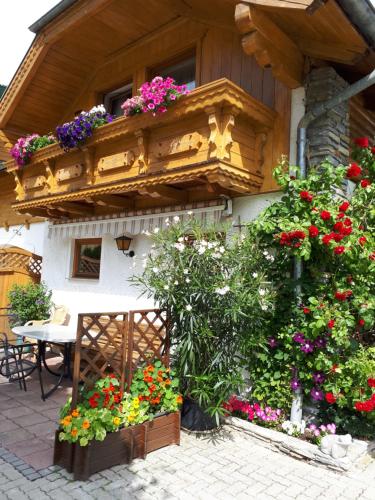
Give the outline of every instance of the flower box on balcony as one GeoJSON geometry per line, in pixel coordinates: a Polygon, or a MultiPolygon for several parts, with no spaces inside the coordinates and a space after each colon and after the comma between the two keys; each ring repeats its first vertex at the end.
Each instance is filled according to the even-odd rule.
{"type": "Polygon", "coordinates": [[[168,445],[180,443],[180,412],[176,412],[159,416],[153,420],[137,425],[121,429],[117,432],[109,433],[103,441],[92,441],[85,447],[58,440],[59,430],[55,434],[54,464],[62,466],[69,472],[73,472],[75,480],[87,480],[92,474],[116,465],[129,464],[134,458],[145,458],[148,453],[168,445]]]}

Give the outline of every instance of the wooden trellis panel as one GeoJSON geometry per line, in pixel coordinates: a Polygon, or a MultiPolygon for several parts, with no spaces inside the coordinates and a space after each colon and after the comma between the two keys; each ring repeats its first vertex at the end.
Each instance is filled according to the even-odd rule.
{"type": "Polygon", "coordinates": [[[128,338],[126,375],[128,385],[131,385],[132,374],[137,367],[143,363],[152,363],[157,360],[161,361],[167,366],[169,366],[170,334],[170,323],[166,312],[159,309],[148,309],[150,310],[129,311],[129,333],[128,338]]]}
{"type": "Polygon", "coordinates": [[[125,370],[127,335],[127,326],[128,316],[126,312],[116,313],[113,312],[109,313],[87,313],[78,315],[77,336],[75,350],[73,384],[72,405],[76,405],[78,394],[79,384],[84,383],[90,386],[98,379],[103,377],[110,373],[114,373],[120,380],[121,391],[124,389],[125,381],[125,370]]]}
{"type": "Polygon", "coordinates": [[[162,361],[165,365],[169,366],[169,322],[166,312],[159,309],[152,309],[148,310],[132,311],[128,313],[87,313],[78,315],[77,338],[75,349],[72,406],[76,406],[78,395],[79,385],[83,383],[90,386],[98,379],[103,377],[110,373],[114,373],[120,380],[121,391],[130,386],[133,372],[141,363],[152,363],[157,360],[162,361]]]}

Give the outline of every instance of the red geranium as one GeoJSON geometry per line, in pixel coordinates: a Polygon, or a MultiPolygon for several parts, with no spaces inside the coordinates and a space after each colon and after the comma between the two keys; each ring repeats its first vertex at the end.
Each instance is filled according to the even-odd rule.
{"type": "Polygon", "coordinates": [[[311,309],[310,309],[306,307],[303,308],[303,313],[306,314],[307,314],[311,313],[311,309]]]}
{"type": "Polygon", "coordinates": [[[331,215],[329,211],[324,210],[320,213],[320,217],[324,220],[325,220],[325,221],[330,219],[331,215]]]}
{"type": "Polygon", "coordinates": [[[310,203],[311,203],[313,199],[313,195],[308,192],[309,191],[303,190],[305,191],[301,191],[300,194],[299,193],[301,199],[310,203]]]}
{"type": "Polygon", "coordinates": [[[369,378],[367,381],[369,387],[374,388],[375,388],[375,378],[369,378]]]}
{"type": "Polygon", "coordinates": [[[359,326],[363,327],[365,324],[365,320],[363,319],[359,319],[358,324],[359,326]]]}
{"type": "Polygon", "coordinates": [[[355,138],[353,142],[358,146],[363,148],[367,148],[369,145],[369,138],[367,137],[357,137],[359,138],[355,138]]]}
{"type": "Polygon", "coordinates": [[[310,237],[314,238],[314,237],[318,236],[319,232],[319,230],[316,226],[312,225],[309,228],[309,233],[310,237]]]}
{"type": "Polygon", "coordinates": [[[331,329],[333,328],[335,324],[335,320],[329,320],[327,324],[327,326],[330,330],[331,329]]]}
{"type": "Polygon", "coordinates": [[[361,175],[362,171],[362,169],[358,164],[354,163],[351,163],[347,170],[346,177],[350,179],[351,178],[355,178],[361,175]]]}
{"type": "Polygon", "coordinates": [[[361,236],[358,240],[358,241],[361,246],[365,246],[363,245],[367,242],[367,238],[365,236],[361,236]]]}
{"type": "Polygon", "coordinates": [[[322,243],[325,245],[329,245],[329,244],[333,238],[334,237],[334,233],[329,233],[331,234],[324,235],[322,238],[322,243]]]}
{"type": "Polygon", "coordinates": [[[326,400],[329,404],[333,404],[335,403],[337,399],[336,398],[332,392],[329,392],[325,394],[325,398],[326,400]]]}
{"type": "Polygon", "coordinates": [[[371,182],[370,181],[366,179],[362,179],[360,183],[361,187],[364,188],[365,188],[371,185],[371,182]]]}
{"type": "Polygon", "coordinates": [[[334,254],[339,255],[340,255],[345,252],[345,247],[343,246],[338,246],[334,248],[334,254]]]}
{"type": "Polygon", "coordinates": [[[344,202],[339,206],[339,210],[340,212],[344,212],[349,208],[350,204],[350,203],[346,201],[344,202]]]}

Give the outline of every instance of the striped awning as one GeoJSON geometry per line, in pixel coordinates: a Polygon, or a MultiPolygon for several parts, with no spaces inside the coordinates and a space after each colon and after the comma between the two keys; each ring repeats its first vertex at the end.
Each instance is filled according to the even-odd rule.
{"type": "Polygon", "coordinates": [[[131,236],[147,233],[152,233],[155,228],[165,229],[176,217],[183,221],[193,217],[207,224],[220,221],[224,210],[227,209],[227,203],[222,199],[220,200],[198,203],[175,207],[167,207],[143,211],[116,217],[96,219],[78,219],[64,223],[55,222],[49,226],[48,238],[58,239],[73,238],[88,238],[101,237],[105,235],[109,235],[116,237],[125,234],[131,236]]]}

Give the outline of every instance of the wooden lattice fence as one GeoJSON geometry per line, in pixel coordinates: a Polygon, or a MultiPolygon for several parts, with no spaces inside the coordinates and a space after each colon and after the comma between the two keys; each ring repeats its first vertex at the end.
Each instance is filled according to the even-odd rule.
{"type": "Polygon", "coordinates": [[[82,383],[90,386],[98,379],[110,373],[114,373],[120,380],[121,391],[130,386],[133,371],[142,363],[160,360],[165,364],[169,366],[169,323],[166,312],[158,309],[145,310],[115,313],[87,313],[78,315],[77,338],[75,350],[72,401],[73,407],[77,403],[79,387],[82,383]]]}

